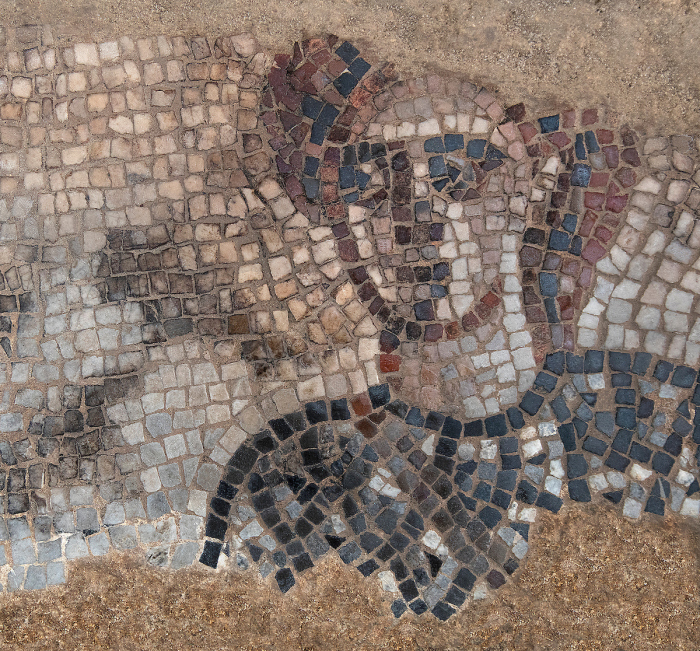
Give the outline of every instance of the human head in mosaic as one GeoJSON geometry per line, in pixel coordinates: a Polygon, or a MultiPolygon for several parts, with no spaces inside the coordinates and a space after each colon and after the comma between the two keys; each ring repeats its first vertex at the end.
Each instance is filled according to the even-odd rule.
{"type": "Polygon", "coordinates": [[[603,496],[632,517],[671,510],[691,516],[700,511],[694,407],[700,343],[690,315],[698,311],[696,153],[692,139],[640,139],[601,110],[568,111],[529,122],[521,104],[503,109],[488,90],[435,76],[401,82],[390,65],[372,67],[352,44],[328,37],[303,41],[290,53],[268,58],[248,35],[214,40],[164,38],[28,50],[23,71],[0,76],[1,227],[0,345],[8,356],[0,441],[12,550],[11,589],[61,581],[63,561],[44,562],[44,546],[66,538],[62,559],[145,545],[150,563],[178,568],[198,561],[215,569],[255,567],[285,592],[329,550],[392,593],[394,615],[410,610],[446,619],[471,598],[483,598],[520,568],[538,508],[558,512],[566,500],[585,502],[603,496]]]}

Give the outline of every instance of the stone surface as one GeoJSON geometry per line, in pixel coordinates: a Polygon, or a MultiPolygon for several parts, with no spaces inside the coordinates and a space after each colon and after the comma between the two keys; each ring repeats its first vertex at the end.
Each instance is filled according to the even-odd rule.
{"type": "Polygon", "coordinates": [[[519,105],[504,107],[487,90],[436,75],[406,80],[364,58],[353,44],[329,36],[302,42],[291,55],[266,56],[249,37],[140,39],[76,44],[56,57],[48,38],[23,52],[24,71],[10,48],[5,59],[0,193],[0,345],[6,355],[0,449],[6,492],[3,513],[13,568],[1,585],[9,590],[37,589],[64,581],[64,561],[134,548],[151,566],[181,568],[194,564],[235,572],[256,571],[285,595],[325,557],[336,557],[390,593],[395,618],[428,611],[440,621],[509,582],[531,550],[530,527],[542,511],[559,512],[565,504],[610,501],[631,521],[667,516],[698,519],[698,440],[694,420],[700,350],[698,307],[697,146],[691,137],[645,140],[602,109],[582,107],[536,118],[519,105]]]}

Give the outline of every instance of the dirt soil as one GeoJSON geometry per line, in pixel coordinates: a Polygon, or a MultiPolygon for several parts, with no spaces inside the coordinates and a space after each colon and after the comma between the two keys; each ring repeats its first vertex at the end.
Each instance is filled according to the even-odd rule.
{"type": "Polygon", "coordinates": [[[0,14],[3,24],[64,24],[76,38],[106,38],[124,35],[181,34],[218,35],[252,31],[266,49],[288,52],[296,39],[328,31],[360,44],[376,63],[386,59],[397,63],[404,78],[439,70],[490,87],[507,104],[524,101],[534,117],[566,107],[607,105],[642,133],[660,135],[700,132],[700,3],[695,0],[369,0],[283,0],[264,2],[241,0],[0,0],[0,14]]]}
{"type": "Polygon", "coordinates": [[[431,617],[393,619],[390,612],[391,597],[381,592],[376,581],[366,580],[331,556],[302,576],[294,590],[284,597],[269,581],[260,582],[255,571],[216,574],[195,569],[175,573],[146,568],[133,558],[112,556],[107,561],[89,561],[73,567],[67,586],[4,597],[0,617],[0,649],[45,650],[87,649],[214,651],[234,650],[305,651],[384,649],[415,651],[445,651],[458,649],[564,651],[696,651],[700,646],[700,586],[698,530],[671,519],[633,523],[619,517],[610,506],[589,508],[568,508],[542,517],[533,551],[516,582],[507,585],[490,601],[471,604],[443,625],[431,617]]]}

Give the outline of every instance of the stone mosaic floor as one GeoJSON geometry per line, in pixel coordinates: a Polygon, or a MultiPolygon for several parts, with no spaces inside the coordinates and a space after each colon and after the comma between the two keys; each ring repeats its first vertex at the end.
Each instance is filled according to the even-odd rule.
{"type": "Polygon", "coordinates": [[[46,27],[0,30],[0,335],[5,378],[0,409],[0,475],[5,486],[0,521],[0,582],[4,590],[37,589],[64,583],[73,559],[139,548],[149,563],[176,570],[196,563],[226,572],[252,571],[284,592],[324,554],[334,554],[388,595],[395,617],[431,614],[444,621],[471,599],[483,599],[516,575],[536,539],[529,532],[541,509],[557,513],[566,502],[611,501],[629,518],[700,517],[698,379],[700,360],[700,251],[698,146],[691,136],[643,139],[601,108],[580,107],[545,116],[528,116],[521,105],[502,107],[486,89],[436,76],[401,81],[391,65],[367,61],[355,47],[332,36],[308,40],[277,56],[261,51],[249,34],[211,40],[160,37],[68,45],[46,27]]]}

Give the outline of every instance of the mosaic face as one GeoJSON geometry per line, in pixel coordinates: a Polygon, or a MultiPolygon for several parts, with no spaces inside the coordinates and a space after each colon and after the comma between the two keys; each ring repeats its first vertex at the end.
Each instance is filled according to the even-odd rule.
{"type": "Polygon", "coordinates": [[[696,421],[698,345],[697,147],[690,137],[641,141],[630,129],[607,123],[603,110],[567,111],[529,122],[521,104],[504,110],[485,89],[435,76],[403,82],[390,66],[372,67],[352,44],[330,37],[297,43],[293,53],[268,57],[247,35],[216,40],[164,38],[59,47],[43,45],[8,54],[8,70],[0,76],[0,272],[0,345],[6,354],[0,448],[5,491],[0,529],[9,590],[63,583],[66,560],[143,546],[149,563],[179,569],[195,562],[224,571],[250,570],[285,592],[326,554],[335,554],[390,595],[394,615],[431,613],[442,620],[509,581],[527,554],[538,509],[558,512],[566,502],[612,501],[628,516],[700,515],[696,421]]]}

